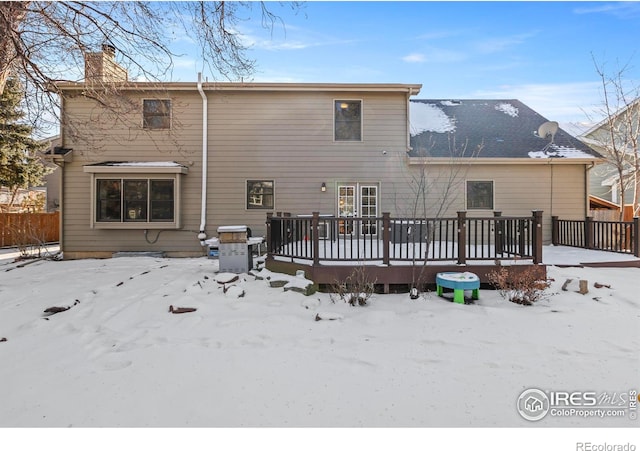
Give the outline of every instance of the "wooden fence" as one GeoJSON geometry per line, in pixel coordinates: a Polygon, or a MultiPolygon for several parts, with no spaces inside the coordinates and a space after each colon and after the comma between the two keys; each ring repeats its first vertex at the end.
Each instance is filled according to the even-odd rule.
{"type": "Polygon", "coordinates": [[[59,212],[51,213],[0,213],[0,247],[22,246],[54,242],[58,242],[60,234],[60,221],[59,212]]]}
{"type": "Polygon", "coordinates": [[[623,253],[630,253],[640,258],[640,218],[636,217],[629,221],[597,221],[588,216],[583,220],[561,220],[556,216],[552,216],[552,244],[623,253]]]}

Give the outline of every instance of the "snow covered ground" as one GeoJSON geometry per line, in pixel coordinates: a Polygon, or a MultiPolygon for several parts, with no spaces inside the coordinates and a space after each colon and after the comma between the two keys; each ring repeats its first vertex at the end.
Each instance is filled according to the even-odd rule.
{"type": "MultiPolygon", "coordinates": [[[[523,418],[516,409],[519,396],[530,387],[544,391],[591,392],[613,396],[606,407],[640,387],[640,305],[638,268],[585,268],[550,266],[547,273],[552,280],[547,297],[530,308],[504,301],[496,291],[482,289],[474,304],[458,305],[429,292],[412,301],[407,294],[375,295],[366,307],[352,307],[321,292],[310,296],[269,286],[268,281],[241,274],[239,281],[225,284],[232,275],[217,273],[218,260],[127,257],[99,260],[56,261],[42,260],[19,267],[12,253],[0,253],[0,341],[0,383],[0,426],[5,428],[42,427],[421,427],[584,427],[639,428],[628,409],[624,417],[547,416],[536,423],[523,418]],[[567,278],[589,280],[587,295],[561,289],[567,278]],[[169,314],[169,305],[198,309],[184,314],[169,314]],[[71,307],[49,317],[43,311],[50,307],[71,307]]],[[[614,254],[560,247],[545,247],[545,263],[559,265],[632,258],[614,254]]],[[[304,280],[263,272],[261,276],[302,283],[304,280]]]]}

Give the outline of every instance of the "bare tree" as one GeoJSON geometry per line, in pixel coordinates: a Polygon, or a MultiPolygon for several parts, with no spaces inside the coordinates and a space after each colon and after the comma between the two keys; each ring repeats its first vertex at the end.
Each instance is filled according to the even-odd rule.
{"type": "MultiPolygon", "coordinates": [[[[259,8],[263,27],[272,27],[282,20],[262,2],[191,1],[187,2],[100,2],[2,1],[0,5],[0,95],[3,91],[7,78],[11,75],[16,76],[31,96],[31,109],[40,112],[53,102],[54,96],[48,94],[50,86],[57,81],[81,81],[85,53],[99,50],[105,43],[118,49],[119,64],[123,65],[134,80],[157,81],[165,77],[172,69],[177,56],[172,49],[172,42],[178,39],[190,39],[199,45],[202,61],[212,71],[212,76],[235,80],[250,76],[255,68],[255,62],[246,55],[246,47],[237,26],[254,8],[259,8]]],[[[299,8],[299,2],[289,2],[293,9],[299,8]]]]}
{"type": "Polygon", "coordinates": [[[603,155],[615,173],[619,183],[621,208],[620,215],[620,221],[623,217],[624,206],[627,202],[625,191],[632,187],[633,197],[632,203],[634,216],[638,216],[640,212],[640,151],[639,147],[640,135],[640,87],[632,85],[630,80],[626,80],[627,65],[611,73],[605,71],[604,64],[599,64],[594,61],[595,68],[600,80],[602,92],[602,106],[600,112],[604,118],[600,124],[591,132],[586,135],[587,142],[597,148],[603,155]]]}
{"type": "MultiPolygon", "coordinates": [[[[463,184],[470,165],[470,159],[478,157],[484,146],[483,142],[470,150],[467,139],[461,143],[457,142],[455,133],[447,134],[448,154],[446,166],[439,166],[430,171],[429,167],[433,164],[427,160],[414,166],[409,172],[407,178],[410,194],[404,199],[406,214],[412,220],[417,220],[417,223],[408,225],[413,229],[414,235],[408,240],[412,250],[412,292],[425,284],[425,271],[429,256],[429,250],[435,237],[435,232],[438,222],[443,219],[445,214],[449,214],[451,207],[458,202],[463,184]],[[424,244],[424,254],[420,255],[417,249],[421,249],[419,242],[424,244]]],[[[431,139],[428,148],[422,152],[425,158],[436,145],[431,139]]],[[[402,206],[397,200],[395,205],[402,206]]]]}

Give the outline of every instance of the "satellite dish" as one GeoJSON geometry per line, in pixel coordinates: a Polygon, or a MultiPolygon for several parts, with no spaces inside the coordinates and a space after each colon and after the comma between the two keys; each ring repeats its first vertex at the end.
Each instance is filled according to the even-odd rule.
{"type": "Polygon", "coordinates": [[[555,135],[559,128],[558,122],[554,121],[548,121],[540,125],[538,129],[538,137],[545,139],[549,135],[551,135],[551,143],[553,143],[555,135]]]}

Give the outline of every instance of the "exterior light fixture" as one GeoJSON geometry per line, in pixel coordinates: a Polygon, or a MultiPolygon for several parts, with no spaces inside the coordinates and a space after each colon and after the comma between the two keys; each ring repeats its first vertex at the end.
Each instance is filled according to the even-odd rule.
{"type": "Polygon", "coordinates": [[[321,192],[326,192],[326,184],[324,181],[321,185],[321,192]]]}

